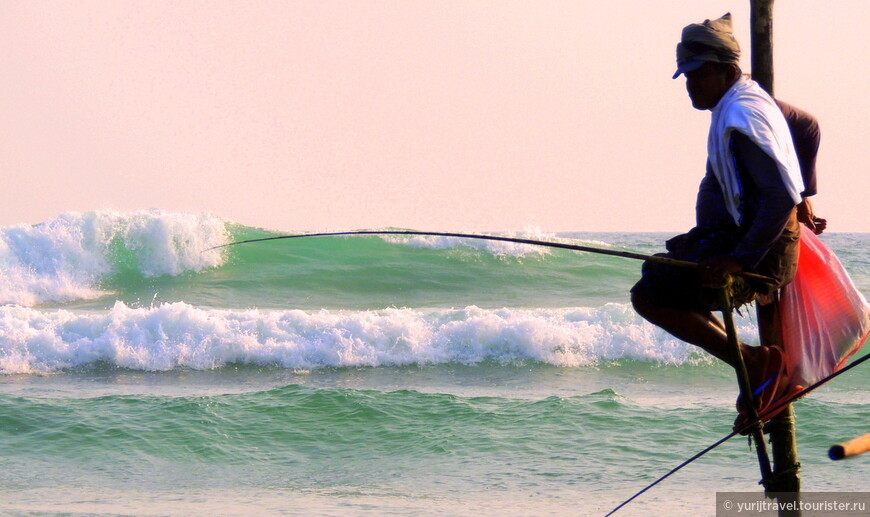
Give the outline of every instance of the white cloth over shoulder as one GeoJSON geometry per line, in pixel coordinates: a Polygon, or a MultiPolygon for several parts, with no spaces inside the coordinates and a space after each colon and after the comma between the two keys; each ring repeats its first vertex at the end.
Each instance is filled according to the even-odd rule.
{"type": "Polygon", "coordinates": [[[731,132],[736,130],[748,137],[776,162],[786,189],[796,204],[801,202],[800,194],[804,189],[800,168],[790,131],[783,115],[773,99],[754,81],[742,76],[725,94],[711,111],[712,115],[710,130],[708,136],[708,159],[723,191],[726,207],[736,224],[741,224],[740,204],[741,200],[740,181],[730,147],[731,132]]]}

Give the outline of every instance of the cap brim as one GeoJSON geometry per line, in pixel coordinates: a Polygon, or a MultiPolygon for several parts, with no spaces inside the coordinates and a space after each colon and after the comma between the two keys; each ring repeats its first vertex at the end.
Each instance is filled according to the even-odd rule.
{"type": "Polygon", "coordinates": [[[687,73],[695,70],[699,68],[708,61],[702,60],[691,60],[679,63],[677,69],[672,78],[672,79],[676,79],[679,75],[687,73]]]}

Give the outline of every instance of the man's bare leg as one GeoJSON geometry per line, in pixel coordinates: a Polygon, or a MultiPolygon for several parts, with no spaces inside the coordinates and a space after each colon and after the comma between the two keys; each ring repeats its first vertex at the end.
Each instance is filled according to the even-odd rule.
{"type": "MultiPolygon", "coordinates": [[[[715,357],[734,367],[735,366],[724,325],[713,313],[663,307],[654,304],[633,293],[632,302],[636,311],[643,317],[679,339],[700,347],[715,357]]],[[[753,387],[767,380],[763,378],[769,358],[769,350],[765,347],[754,347],[741,343],[741,350],[753,387]]]]}

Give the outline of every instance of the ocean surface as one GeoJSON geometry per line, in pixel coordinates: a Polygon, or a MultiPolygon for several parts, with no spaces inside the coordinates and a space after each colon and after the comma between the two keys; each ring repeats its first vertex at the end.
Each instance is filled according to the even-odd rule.
{"type": "MultiPolygon", "coordinates": [[[[601,516],[676,465],[731,432],[737,385],[732,370],[641,320],[629,305],[628,290],[641,273],[638,260],[512,244],[450,238],[361,236],[279,240],[204,251],[229,242],[279,234],[232,223],[217,216],[156,211],[67,213],[38,225],[0,228],[0,515],[126,515],[601,516]]],[[[870,491],[870,457],[834,462],[827,459],[828,446],[870,432],[870,366],[859,366],[796,404],[804,489],[810,491],[870,491]]],[[[716,491],[760,491],[757,462],[745,439],[735,437],[620,510],[616,515],[714,515],[716,491]]],[[[511,235],[644,253],[658,253],[669,235],[642,233],[544,233],[533,229],[511,235]]],[[[864,296],[870,295],[870,234],[824,234],[864,296]]],[[[745,313],[737,319],[742,339],[757,343],[755,317],[745,313]]]]}

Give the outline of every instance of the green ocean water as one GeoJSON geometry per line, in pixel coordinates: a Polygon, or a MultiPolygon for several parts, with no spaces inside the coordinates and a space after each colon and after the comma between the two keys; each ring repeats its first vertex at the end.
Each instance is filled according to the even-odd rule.
{"type": "MultiPolygon", "coordinates": [[[[5,228],[5,303],[0,312],[0,515],[602,515],[679,463],[730,432],[737,388],[730,369],[640,321],[627,304],[627,291],[639,274],[639,263],[624,259],[528,248],[432,239],[343,238],[284,241],[228,248],[214,256],[201,250],[225,241],[273,235],[208,217],[153,212],[130,214],[68,214],[40,228],[5,228]]],[[[870,370],[862,365],[796,405],[804,488],[813,491],[866,491],[870,464],[863,458],[834,463],[826,458],[828,446],[867,432],[870,370]]],[[[716,491],[759,491],[757,464],[744,439],[733,439],[690,465],[616,515],[714,515],[716,491]]],[[[660,251],[664,234],[532,234],[532,238],[555,239],[647,253],[660,251]]],[[[865,295],[870,289],[870,265],[864,255],[870,235],[836,234],[825,237],[865,295]]],[[[738,318],[742,336],[756,332],[752,316],[738,318]]]]}
{"type": "MultiPolygon", "coordinates": [[[[319,372],[305,375],[269,370],[170,373],[92,372],[52,378],[6,380],[0,400],[3,468],[0,472],[4,513],[28,515],[433,515],[602,515],[625,497],[728,432],[733,412],[718,393],[732,388],[728,373],[712,365],[688,379],[676,367],[653,370],[641,363],[568,371],[541,365],[514,367],[490,365],[319,372]],[[404,384],[415,389],[389,389],[404,384]]],[[[817,491],[865,490],[867,465],[859,459],[835,465],[824,457],[829,445],[866,425],[866,403],[855,378],[798,405],[805,485],[817,491]]],[[[624,512],[628,515],[659,515],[685,508],[697,515],[714,515],[710,498],[717,490],[754,491],[757,475],[751,450],[738,438],[709,454],[624,512]]]]}

